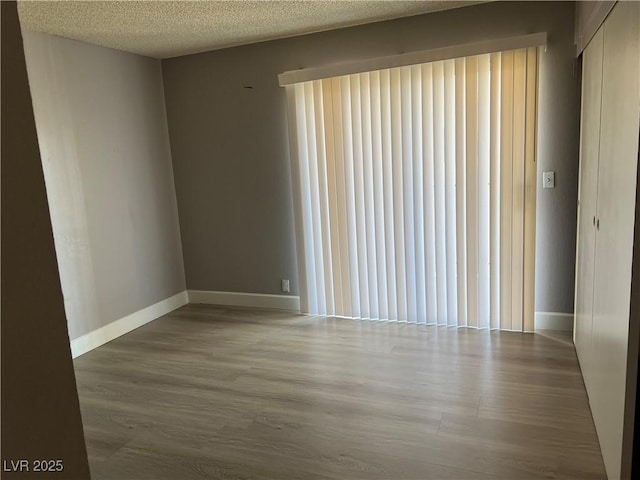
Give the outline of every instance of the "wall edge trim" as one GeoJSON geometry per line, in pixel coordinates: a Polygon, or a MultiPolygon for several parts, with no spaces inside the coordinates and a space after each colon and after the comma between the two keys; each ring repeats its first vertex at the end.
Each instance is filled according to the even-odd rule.
{"type": "Polygon", "coordinates": [[[282,295],[236,292],[214,291],[192,290],[188,290],[189,303],[196,304],[203,304],[260,308],[286,310],[300,312],[300,297],[292,295],[282,295]]]}
{"type": "Polygon", "coordinates": [[[174,295],[119,319],[70,341],[72,358],[76,358],[123,335],[128,333],[188,303],[188,295],[186,289],[174,295]]]}
{"type": "Polygon", "coordinates": [[[549,312],[535,311],[535,330],[543,329],[548,330],[566,331],[569,332],[573,331],[574,319],[574,313],[549,312]]]}

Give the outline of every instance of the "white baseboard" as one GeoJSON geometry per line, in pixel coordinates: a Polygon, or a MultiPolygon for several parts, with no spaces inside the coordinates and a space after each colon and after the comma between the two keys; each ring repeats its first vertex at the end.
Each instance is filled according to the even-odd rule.
{"type": "Polygon", "coordinates": [[[70,342],[72,357],[73,359],[125,334],[166,314],[188,303],[188,298],[187,291],[184,291],[117,320],[75,339],[70,342]]]}
{"type": "Polygon", "coordinates": [[[573,331],[574,319],[574,314],[551,312],[535,312],[535,329],[555,330],[560,331],[566,331],[570,332],[573,331]]]}
{"type": "Polygon", "coordinates": [[[300,312],[300,300],[298,296],[288,295],[278,295],[230,292],[192,290],[188,290],[189,303],[247,307],[287,310],[300,312]]]}

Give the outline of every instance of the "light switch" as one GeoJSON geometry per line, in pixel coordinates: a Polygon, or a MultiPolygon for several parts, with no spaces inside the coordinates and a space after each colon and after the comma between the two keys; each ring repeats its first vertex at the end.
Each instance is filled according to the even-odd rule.
{"type": "Polygon", "coordinates": [[[543,172],[543,188],[555,188],[555,172],[551,171],[546,171],[548,172],[543,172]]]}

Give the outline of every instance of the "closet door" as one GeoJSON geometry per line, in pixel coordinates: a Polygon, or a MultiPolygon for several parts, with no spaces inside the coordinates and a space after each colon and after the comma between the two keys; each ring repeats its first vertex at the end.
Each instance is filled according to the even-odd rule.
{"type": "Polygon", "coordinates": [[[621,463],[628,335],[629,329],[631,274],[634,230],[640,103],[640,2],[618,2],[604,25],[604,43],[601,122],[596,233],[592,355],[593,363],[588,377],[591,385],[588,392],[605,464],[609,478],[621,478],[621,463]]]}
{"type": "Polygon", "coordinates": [[[578,202],[577,242],[574,340],[585,383],[588,389],[590,382],[591,342],[593,315],[594,262],[596,235],[596,217],[598,174],[598,158],[599,154],[603,49],[603,29],[600,29],[590,42],[583,54],[582,105],[579,185],[578,202]]]}

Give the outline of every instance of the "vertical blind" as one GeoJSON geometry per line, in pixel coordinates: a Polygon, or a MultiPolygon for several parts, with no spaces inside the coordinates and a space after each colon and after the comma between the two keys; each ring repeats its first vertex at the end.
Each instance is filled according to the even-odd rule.
{"type": "Polygon", "coordinates": [[[291,84],[287,86],[302,311],[313,314],[524,331],[533,331],[535,211],[535,128],[537,77],[537,48],[526,48],[291,84]]]}

